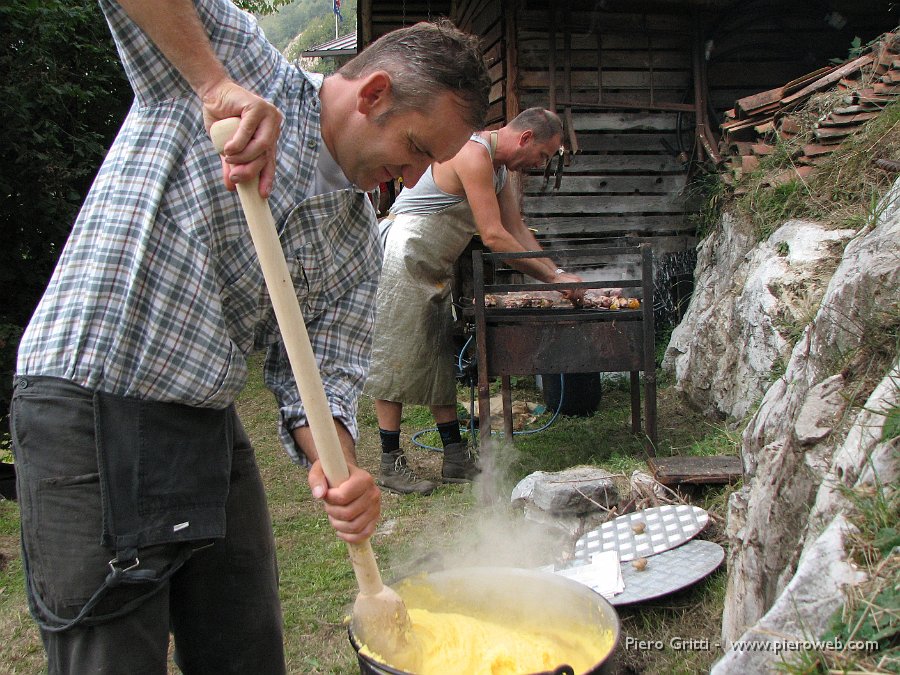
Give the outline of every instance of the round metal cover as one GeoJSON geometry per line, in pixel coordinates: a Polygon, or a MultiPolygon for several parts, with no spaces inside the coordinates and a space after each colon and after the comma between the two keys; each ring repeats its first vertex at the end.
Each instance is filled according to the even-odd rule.
{"type": "Polygon", "coordinates": [[[676,547],[691,539],[705,527],[708,521],[708,513],[703,509],[692,505],[681,504],[656,507],[633,512],[618,517],[583,535],[575,544],[574,559],[588,564],[593,554],[603,551],[616,550],[622,563],[636,558],[651,556],[676,547]]]}
{"type": "Polygon", "coordinates": [[[618,606],[633,604],[649,600],[675,592],[700,581],[718,568],[724,559],[725,553],[723,547],[716,543],[704,540],[692,540],[690,542],[648,558],[646,567],[639,572],[630,562],[621,562],[621,570],[625,588],[623,592],[608,598],[611,605],[618,606]]]}

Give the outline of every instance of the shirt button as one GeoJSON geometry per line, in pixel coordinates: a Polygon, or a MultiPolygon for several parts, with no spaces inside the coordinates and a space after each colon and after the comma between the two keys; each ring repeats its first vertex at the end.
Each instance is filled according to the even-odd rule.
{"type": "Polygon", "coordinates": [[[310,149],[314,149],[317,145],[317,141],[313,139],[311,139],[307,141],[307,145],[310,149]]]}

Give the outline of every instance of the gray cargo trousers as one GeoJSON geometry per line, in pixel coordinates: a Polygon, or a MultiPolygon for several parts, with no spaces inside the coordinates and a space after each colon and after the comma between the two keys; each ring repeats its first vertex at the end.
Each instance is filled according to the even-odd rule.
{"type": "Polygon", "coordinates": [[[29,603],[41,630],[50,674],[113,673],[164,675],[167,671],[169,635],[174,635],[175,661],[185,674],[253,673],[257,675],[283,675],[285,668],[274,539],[263,487],[251,444],[233,409],[233,444],[225,510],[225,537],[210,540],[162,543],[137,550],[137,563],[126,575],[110,574],[114,551],[100,543],[107,516],[101,487],[93,393],[59,378],[20,377],[16,380],[11,411],[11,426],[21,518],[22,549],[29,603]],[[92,602],[89,613],[73,626],[66,625],[92,602]]]}

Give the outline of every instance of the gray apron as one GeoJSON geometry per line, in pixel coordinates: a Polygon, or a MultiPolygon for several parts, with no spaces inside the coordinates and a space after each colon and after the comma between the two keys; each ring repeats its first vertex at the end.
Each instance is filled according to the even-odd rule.
{"type": "Polygon", "coordinates": [[[437,213],[428,215],[398,214],[383,229],[385,252],[378,294],[371,368],[364,392],[378,399],[421,405],[453,405],[456,401],[456,385],[453,364],[454,354],[450,292],[454,264],[477,230],[468,202],[463,201],[437,213]]]}
{"type": "MultiPolygon", "coordinates": [[[[439,199],[429,201],[428,190],[441,191],[432,181],[432,186],[414,198],[421,205],[435,205],[432,213],[393,213],[379,225],[384,254],[377,299],[371,368],[364,392],[377,399],[419,405],[452,405],[456,404],[455,353],[452,337],[451,282],[455,263],[478,229],[468,201],[463,198],[448,207],[442,203],[447,194],[440,191],[439,199]]],[[[507,181],[507,169],[502,167],[494,172],[494,189],[498,195],[507,181]]],[[[496,150],[497,134],[492,131],[489,143],[473,135],[472,140],[484,145],[493,159],[496,150]]]]}

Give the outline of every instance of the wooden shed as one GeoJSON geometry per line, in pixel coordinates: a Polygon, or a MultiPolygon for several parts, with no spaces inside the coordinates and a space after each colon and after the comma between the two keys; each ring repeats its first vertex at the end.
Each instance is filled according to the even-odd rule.
{"type": "Polygon", "coordinates": [[[565,165],[558,189],[540,171],[521,177],[522,211],[545,247],[571,247],[616,236],[651,242],[658,260],[695,249],[695,200],[687,186],[697,165],[716,157],[720,122],[736,100],[780,85],[850,55],[851,49],[895,27],[898,21],[888,2],[872,0],[741,0],[556,0],[360,0],[358,6],[359,45],[363,47],[390,29],[445,15],[460,27],[480,36],[494,85],[491,93],[490,126],[502,125],[528,106],[545,106],[563,115],[567,129],[565,165]]]}

